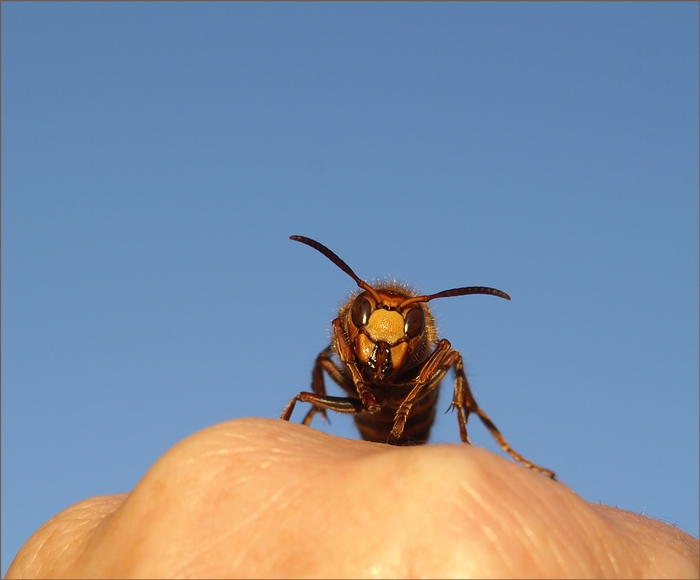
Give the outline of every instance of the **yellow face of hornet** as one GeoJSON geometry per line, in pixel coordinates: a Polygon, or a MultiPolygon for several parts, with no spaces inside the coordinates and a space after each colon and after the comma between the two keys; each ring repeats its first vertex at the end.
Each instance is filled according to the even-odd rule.
{"type": "Polygon", "coordinates": [[[341,309],[339,316],[356,357],[356,362],[366,380],[377,382],[387,381],[402,371],[408,370],[424,362],[437,338],[434,321],[427,305],[410,300],[417,295],[407,288],[394,283],[373,286],[374,293],[366,290],[352,297],[341,309]]]}

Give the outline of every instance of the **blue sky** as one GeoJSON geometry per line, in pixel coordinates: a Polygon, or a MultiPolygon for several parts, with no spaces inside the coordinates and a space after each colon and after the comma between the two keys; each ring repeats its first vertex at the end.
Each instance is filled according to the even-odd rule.
{"type": "MultiPolygon", "coordinates": [[[[355,283],[318,253],[287,238],[291,234],[309,235],[330,247],[367,280],[396,276],[427,293],[464,285],[492,285],[511,294],[511,303],[478,295],[440,300],[432,305],[442,334],[461,352],[477,399],[517,450],[556,473],[584,498],[657,517],[698,535],[698,5],[694,3],[442,3],[438,4],[6,3],[2,4],[2,574],[29,535],[58,511],[85,497],[129,491],[162,452],[199,428],[241,416],[277,417],[293,394],[309,388],[311,364],[328,342],[330,322],[355,283]]],[[[432,440],[459,442],[456,417],[440,412],[432,440]]],[[[349,418],[333,415],[331,426],[314,425],[341,436],[358,437],[349,418]]],[[[498,450],[488,433],[474,420],[470,432],[474,444],[498,450]]],[[[448,408],[451,378],[443,384],[440,411],[448,408]]]]}

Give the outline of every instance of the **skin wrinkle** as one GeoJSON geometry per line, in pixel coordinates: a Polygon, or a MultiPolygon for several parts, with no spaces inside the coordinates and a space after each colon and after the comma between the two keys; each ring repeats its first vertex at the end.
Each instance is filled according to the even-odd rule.
{"type": "MultiPolygon", "coordinates": [[[[280,490],[267,500],[258,505],[257,509],[243,519],[237,522],[226,531],[221,534],[212,542],[198,550],[192,551],[184,559],[179,567],[175,568],[175,575],[186,575],[185,571],[190,568],[193,561],[200,560],[208,554],[212,553],[221,545],[225,544],[230,541],[231,537],[236,535],[240,529],[252,523],[257,519],[273,505],[275,501],[284,491],[280,490]]],[[[247,551],[240,551],[235,565],[239,565],[241,560],[247,555],[247,551]]]]}
{"type": "MultiPolygon", "coordinates": [[[[514,487],[509,485],[509,492],[513,494],[519,500],[515,503],[519,505],[532,506],[534,497],[535,500],[534,511],[540,519],[549,511],[539,500],[537,494],[530,489],[530,486],[518,486],[514,487]]],[[[511,511],[513,518],[525,535],[526,541],[533,550],[540,551],[537,541],[537,536],[535,532],[527,522],[525,515],[518,509],[511,511]]]]}
{"type": "MultiPolygon", "coordinates": [[[[628,576],[634,573],[632,567],[621,565],[615,554],[624,553],[638,548],[639,554],[636,559],[635,565],[642,570],[651,570],[656,556],[656,549],[655,542],[649,542],[650,538],[648,533],[639,534],[635,527],[634,537],[630,537],[629,529],[625,520],[631,515],[622,510],[601,505],[595,505],[596,518],[588,518],[589,526],[582,523],[580,527],[584,530],[593,527],[597,535],[596,542],[601,548],[598,554],[599,562],[608,561],[617,575],[628,576]],[[641,544],[649,549],[639,549],[641,544]],[[615,538],[613,543],[607,538],[615,538]],[[612,517],[613,511],[616,512],[616,517],[612,517]],[[602,553],[603,560],[599,559],[602,553]],[[592,520],[593,526],[589,525],[592,520]]],[[[648,519],[648,523],[655,520],[648,519]]],[[[668,544],[667,540],[661,543],[668,544]]],[[[657,538],[663,540],[667,538],[657,538]]]]}
{"type": "MultiPolygon", "coordinates": [[[[83,531],[84,535],[93,530],[99,524],[101,520],[87,519],[78,520],[77,525],[69,526],[74,531],[89,526],[87,530],[83,531]]],[[[63,545],[62,549],[57,552],[53,551],[56,559],[60,559],[64,553],[73,547],[67,543],[63,545]]],[[[57,528],[49,535],[49,539],[54,539],[52,538],[58,534],[57,528]]],[[[74,560],[80,555],[77,553],[74,560]]],[[[76,523],[74,519],[71,523],[76,523]]]]}
{"type": "MultiPolygon", "coordinates": [[[[68,546],[64,546],[63,549],[57,552],[55,549],[48,547],[55,536],[60,536],[58,529],[53,529],[50,534],[44,537],[33,555],[33,557],[25,567],[26,570],[31,570],[39,560],[39,569],[41,569],[41,561],[40,556],[43,557],[47,551],[52,555],[57,554],[62,555],[68,546]]],[[[50,522],[44,525],[50,525],[50,522]]]]}
{"type": "MultiPolygon", "coordinates": [[[[549,520],[556,520],[556,516],[552,511],[550,506],[540,500],[536,489],[527,483],[523,485],[516,486],[508,485],[509,490],[517,499],[515,503],[518,505],[529,506],[530,510],[534,513],[536,517],[534,521],[542,522],[545,526],[549,520]]],[[[536,540],[540,539],[533,529],[527,526],[526,532],[526,536],[535,553],[541,562],[553,556],[562,569],[566,569],[566,561],[570,559],[570,553],[563,551],[564,544],[559,542],[552,542],[548,540],[544,542],[536,540]]],[[[521,530],[525,521],[525,516],[519,512],[514,512],[514,516],[521,518],[520,526],[521,530]]]]}
{"type": "MultiPolygon", "coordinates": [[[[380,568],[372,564],[385,577],[412,577],[411,564],[415,550],[408,549],[403,540],[414,519],[410,508],[415,505],[421,512],[425,509],[423,504],[397,503],[390,498],[401,498],[405,490],[411,488],[416,476],[413,469],[407,469],[402,459],[402,450],[378,444],[379,453],[353,458],[339,458],[331,462],[315,461],[313,474],[309,475],[312,488],[318,486],[317,481],[331,478],[340,481],[352,481],[352,491],[342,486],[334,489],[330,500],[337,505],[353,505],[361,498],[374,496],[379,500],[375,503],[369,502],[360,509],[341,514],[334,510],[327,514],[321,524],[326,528],[336,530],[333,543],[335,550],[354,554],[357,561],[376,558],[376,542],[364,543],[357,532],[374,529],[378,521],[386,522],[393,531],[392,541],[387,543],[382,540],[381,556],[382,564],[380,568]],[[365,476],[378,471],[390,472],[391,476],[378,482],[375,478],[365,476]]],[[[323,495],[321,501],[327,501],[327,497],[323,495]]],[[[409,536],[409,543],[415,539],[409,536]]],[[[318,490],[322,495],[326,490],[318,490]]]]}
{"type": "MultiPolygon", "coordinates": [[[[470,502],[461,501],[454,496],[461,497],[459,482],[454,476],[451,468],[445,473],[434,473],[434,467],[430,461],[430,451],[423,447],[420,452],[421,461],[408,463],[411,467],[406,478],[415,483],[423,492],[424,501],[412,504],[415,514],[409,514],[412,520],[419,518],[426,510],[433,513],[444,513],[452,528],[458,530],[454,536],[468,540],[470,531],[465,534],[465,528],[469,528],[468,523],[474,524],[478,521],[476,514],[470,509],[465,509],[465,505],[470,506],[470,502]],[[448,514],[458,514],[458,518],[448,516],[448,514]],[[467,522],[463,518],[467,511],[467,522]],[[452,499],[445,502],[446,497],[452,499]]],[[[442,446],[435,449],[446,458],[445,465],[463,466],[474,472],[474,464],[464,461],[464,455],[458,452],[459,462],[454,461],[455,457],[454,450],[448,446],[442,446]]],[[[413,534],[410,540],[424,545],[427,539],[435,535],[444,533],[443,517],[432,520],[435,530],[427,530],[424,534],[421,529],[417,534],[413,534]]],[[[465,552],[461,551],[444,554],[441,547],[440,556],[447,565],[444,559],[449,558],[455,568],[465,562],[465,552]]],[[[425,568],[416,567],[412,577],[426,576],[425,568]]],[[[412,451],[404,449],[401,458],[408,456],[412,451]]],[[[408,552],[412,555],[417,551],[413,550],[408,552]]]]}
{"type": "MultiPolygon", "coordinates": [[[[277,456],[287,456],[294,460],[295,458],[288,444],[292,444],[298,447],[298,439],[294,437],[284,436],[273,436],[276,442],[286,444],[286,449],[282,447],[261,445],[260,442],[254,443],[250,443],[250,437],[248,434],[234,433],[223,431],[223,440],[234,440],[233,447],[229,444],[221,449],[226,454],[254,454],[259,452],[264,449],[267,452],[277,456]],[[249,443],[241,446],[241,442],[249,443]]],[[[218,430],[225,429],[227,423],[223,423],[209,428],[218,430]]]]}
{"type": "Polygon", "coordinates": [[[600,547],[600,534],[596,531],[589,530],[590,526],[583,525],[579,518],[583,515],[579,510],[576,504],[571,511],[572,515],[573,525],[558,527],[563,528],[562,537],[557,544],[566,550],[559,550],[560,556],[558,559],[560,566],[564,567],[569,562],[573,559],[576,563],[579,570],[587,570],[591,561],[595,562],[596,569],[596,575],[609,577],[609,572],[604,569],[601,561],[595,558],[595,553],[601,551],[595,548],[600,547]],[[592,540],[587,545],[592,547],[590,551],[574,549],[577,544],[587,544],[580,539],[580,533],[592,540]]]}
{"type": "MultiPolygon", "coordinates": [[[[225,476],[231,465],[230,461],[216,466],[212,465],[210,460],[225,457],[235,458],[249,456],[253,456],[260,451],[260,445],[251,445],[248,437],[239,437],[234,434],[226,433],[224,440],[229,439],[228,446],[208,449],[199,455],[195,455],[189,447],[183,447],[188,452],[182,457],[178,457],[175,463],[175,470],[171,469],[167,475],[170,486],[176,488],[183,478],[178,475],[185,472],[194,465],[207,465],[207,470],[200,471],[196,486],[192,487],[187,479],[181,481],[185,488],[190,490],[191,497],[184,507],[191,513],[196,510],[197,505],[201,503],[217,477],[225,476]],[[234,447],[230,446],[232,438],[235,442],[234,447]]],[[[178,574],[190,566],[192,562],[215,549],[217,545],[225,541],[241,527],[254,520],[274,501],[275,497],[258,506],[257,510],[236,526],[234,526],[214,544],[189,552],[176,569],[178,574]]],[[[246,485],[254,477],[242,477],[232,485],[246,485]]],[[[173,449],[170,453],[176,456],[183,453],[181,446],[173,449]]],[[[197,434],[188,442],[198,444],[202,434],[197,434]]],[[[158,473],[158,466],[155,466],[156,473],[155,477],[161,477],[158,473]]],[[[284,492],[281,488],[275,496],[284,492]]],[[[217,425],[212,430],[217,432],[217,425]]],[[[218,436],[214,441],[221,440],[218,436]]]]}
{"type": "MultiPolygon", "coordinates": [[[[381,503],[376,504],[371,511],[355,514],[356,529],[366,529],[379,518],[387,517],[391,520],[397,520],[396,528],[400,531],[401,537],[396,533],[391,544],[384,547],[383,553],[384,563],[378,570],[383,577],[416,577],[413,551],[409,547],[409,543],[404,541],[407,533],[407,528],[405,522],[409,522],[409,527],[414,520],[414,515],[410,508],[422,510],[424,505],[411,502],[410,504],[396,505],[392,503],[385,505],[381,503]]],[[[375,472],[375,464],[393,460],[390,470],[392,476],[382,483],[384,494],[389,497],[400,497],[405,489],[413,484],[414,474],[401,463],[402,450],[394,448],[388,448],[384,453],[361,460],[357,465],[360,476],[363,471],[375,472]]],[[[365,483],[365,493],[371,493],[375,482],[365,483]]],[[[352,501],[352,494],[348,493],[348,500],[352,501]]],[[[408,540],[413,541],[414,537],[408,540]]]]}
{"type": "MultiPolygon", "coordinates": [[[[286,512],[296,499],[303,495],[304,487],[293,481],[287,481],[286,485],[279,488],[263,502],[259,503],[254,511],[231,527],[201,554],[193,554],[188,559],[188,564],[200,555],[204,555],[219,546],[224,544],[241,529],[252,524],[273,508],[279,513],[286,512]]],[[[233,488],[244,488],[247,484],[255,482],[259,477],[255,475],[248,477],[238,477],[232,484],[233,488]]],[[[234,569],[237,569],[248,554],[249,550],[240,550],[234,561],[234,569]]],[[[279,452],[274,459],[278,461],[284,457],[279,452]]],[[[270,467],[276,462],[268,461],[264,462],[270,467]]]]}
{"type": "MultiPolygon", "coordinates": [[[[490,528],[484,531],[497,548],[501,546],[501,542],[499,538],[514,535],[526,538],[523,542],[523,551],[527,551],[531,556],[546,557],[542,550],[542,545],[537,543],[538,536],[530,526],[525,524],[525,516],[519,511],[513,515],[512,524],[496,511],[499,505],[489,501],[475,490],[466,480],[461,480],[460,485],[470,496],[476,500],[472,505],[477,505],[485,512],[489,514],[491,520],[502,523],[502,531],[500,535],[490,528]]],[[[520,484],[516,486],[507,485],[503,491],[495,494],[498,501],[509,495],[515,495],[520,501],[508,502],[512,505],[534,505],[538,514],[550,515],[546,505],[539,502],[537,490],[525,485],[520,484]]],[[[510,571],[516,574],[521,573],[520,565],[514,561],[511,552],[499,551],[500,557],[506,562],[510,571]]],[[[457,509],[466,515],[469,520],[477,522],[483,519],[481,515],[470,509],[465,511],[464,505],[471,505],[469,501],[461,502],[457,509]]],[[[556,552],[557,562],[563,559],[557,546],[556,552]]],[[[464,534],[464,527],[458,526],[459,532],[464,534]]],[[[519,471],[522,467],[512,466],[519,471]]],[[[484,474],[484,478],[489,478],[489,474],[484,474]]],[[[551,559],[552,553],[545,555],[551,559]]],[[[511,468],[510,462],[505,463],[511,468]]],[[[545,482],[549,485],[549,479],[545,482]]],[[[494,491],[490,487],[488,491],[494,491]]],[[[479,449],[474,449],[480,453],[479,449]]],[[[478,477],[476,481],[481,481],[478,477]]]]}
{"type": "Polygon", "coordinates": [[[687,542],[687,538],[691,537],[689,533],[688,536],[683,535],[679,529],[675,525],[675,531],[676,539],[679,543],[688,548],[692,550],[695,554],[695,558],[700,558],[700,554],[699,547],[697,543],[691,545],[687,542]]]}
{"type": "MultiPolygon", "coordinates": [[[[492,508],[488,501],[483,498],[476,490],[473,486],[462,480],[459,485],[475,500],[477,505],[485,512],[489,515],[494,522],[501,522],[503,521],[497,511],[492,508]]],[[[488,526],[483,526],[483,531],[491,541],[494,548],[506,564],[509,570],[515,571],[515,564],[508,552],[503,549],[500,542],[497,534],[488,526]]],[[[508,534],[505,525],[501,530],[504,534],[508,534]]],[[[480,521],[475,517],[473,521],[480,521]]]]}
{"type": "Polygon", "coordinates": [[[504,550],[497,534],[488,526],[482,526],[482,531],[491,542],[492,546],[502,559],[506,568],[512,573],[515,571],[515,566],[513,561],[507,551],[504,550]]]}
{"type": "MultiPolygon", "coordinates": [[[[220,448],[205,452],[198,458],[196,460],[198,461],[202,458],[217,457],[223,457],[242,454],[245,453],[249,453],[252,451],[259,451],[255,448],[250,447],[248,448],[234,449],[230,449],[226,448],[222,449],[220,448]]],[[[195,461],[195,458],[191,458],[191,461],[195,461]]]]}
{"type": "MultiPolygon", "coordinates": [[[[591,545],[593,546],[594,558],[601,563],[601,568],[606,574],[608,570],[604,570],[603,565],[603,561],[609,562],[615,575],[620,574],[619,566],[613,554],[613,552],[607,545],[605,538],[609,536],[609,531],[603,529],[604,526],[596,523],[592,528],[591,532],[588,537],[591,537],[591,545]]],[[[605,527],[607,527],[612,523],[609,521],[604,521],[605,527]]],[[[584,533],[586,533],[584,528],[584,533]]]]}
{"type": "MultiPolygon", "coordinates": [[[[629,541],[627,530],[616,521],[612,519],[606,514],[602,513],[598,510],[597,514],[598,518],[594,523],[593,530],[596,534],[595,545],[601,548],[600,552],[603,556],[610,564],[616,574],[621,575],[625,574],[625,570],[621,568],[619,563],[614,555],[613,544],[606,539],[609,537],[619,537],[621,541],[616,542],[621,550],[628,547],[620,545],[622,540],[627,545],[629,541]],[[610,533],[611,528],[620,532],[618,534],[610,533]]],[[[644,560],[643,569],[648,569],[649,561],[649,555],[646,550],[643,550],[639,558],[644,560]]],[[[587,526],[581,526],[585,530],[587,526]]]]}
{"type": "Polygon", "coordinates": [[[534,532],[529,524],[527,524],[526,520],[520,510],[515,509],[512,513],[513,517],[522,530],[525,531],[524,544],[527,544],[526,549],[529,547],[530,552],[541,556],[541,551],[540,547],[536,541],[536,537],[534,532]]]}
{"type": "MultiPolygon", "coordinates": [[[[573,546],[578,528],[585,529],[585,526],[576,526],[572,529],[568,526],[561,526],[557,520],[556,511],[552,513],[552,506],[545,503],[538,499],[541,495],[538,490],[541,481],[527,478],[517,486],[509,485],[503,493],[510,493],[517,499],[511,504],[528,506],[535,516],[532,521],[539,521],[547,528],[564,528],[562,536],[549,538],[545,533],[543,542],[537,542],[538,536],[529,526],[523,527],[525,516],[520,512],[512,512],[513,520],[519,523],[518,527],[522,533],[517,534],[521,541],[524,550],[530,554],[536,562],[543,564],[554,557],[562,570],[570,569],[573,559],[580,570],[585,570],[590,563],[590,558],[576,550],[562,550],[567,546],[573,546]]],[[[595,539],[592,543],[593,549],[602,553],[605,544],[600,542],[600,533],[595,533],[595,539]]],[[[569,504],[570,499],[559,494],[562,501],[569,504]]],[[[575,498],[573,507],[578,506],[578,497],[575,493],[575,498]]],[[[577,521],[580,515],[579,510],[575,509],[575,518],[577,521]]],[[[609,559],[609,552],[604,552],[604,560],[609,559]]],[[[560,485],[559,492],[569,490],[560,485]]],[[[607,567],[600,567],[601,573],[607,567]]],[[[510,567],[517,573],[519,569],[510,567]]]]}
{"type": "Polygon", "coordinates": [[[575,553],[572,554],[572,550],[566,549],[567,543],[562,541],[553,542],[552,540],[548,538],[542,544],[538,553],[541,555],[540,563],[545,562],[548,552],[553,555],[559,567],[563,570],[567,568],[567,563],[572,560],[576,561],[580,569],[585,569],[585,564],[583,561],[583,556],[575,553]]]}
{"type": "MultiPolygon", "coordinates": [[[[250,526],[272,508],[280,512],[287,509],[292,500],[288,496],[300,496],[300,491],[289,493],[289,490],[293,488],[293,483],[280,487],[263,501],[257,504],[256,509],[230,527],[217,537],[215,541],[197,551],[190,552],[187,556],[174,571],[176,576],[186,576],[193,562],[203,559],[208,554],[215,552],[218,547],[227,543],[243,528],[250,526]],[[284,501],[279,501],[283,495],[289,498],[284,501]]],[[[239,477],[231,483],[231,488],[245,489],[246,485],[253,483],[260,478],[255,475],[244,477],[239,477]]],[[[249,550],[239,550],[234,561],[234,569],[240,566],[241,562],[248,556],[249,550]]],[[[224,466],[216,470],[217,474],[226,471],[229,466],[224,466]]],[[[214,478],[207,478],[208,482],[214,478]]],[[[270,466],[273,462],[267,462],[270,466]]]]}
{"type": "MultiPolygon", "coordinates": [[[[262,517],[263,512],[274,506],[280,516],[285,513],[289,513],[289,517],[278,521],[278,528],[284,527],[279,524],[287,521],[294,522],[296,518],[295,509],[299,504],[308,504],[310,494],[314,494],[313,490],[318,484],[318,480],[323,480],[330,475],[338,475],[338,470],[341,468],[350,473],[354,465],[351,457],[346,465],[347,456],[339,456],[333,452],[323,455],[316,455],[311,459],[312,463],[307,465],[307,469],[299,473],[293,481],[288,482],[285,488],[278,491],[274,496],[265,502],[265,510],[260,509],[256,514],[251,514],[247,520],[254,521],[253,516],[262,517]]],[[[240,566],[250,551],[239,551],[234,562],[236,568],[240,566]]],[[[324,518],[323,523],[331,528],[335,511],[331,511],[330,517],[324,518]]],[[[277,456],[272,463],[273,468],[275,463],[285,464],[287,461],[278,461],[284,456],[277,456]]],[[[269,575],[268,566],[260,569],[263,576],[269,575]]],[[[339,529],[347,529],[347,522],[343,522],[345,525],[339,529]]],[[[346,501],[351,503],[354,498],[350,497],[346,501]]]]}
{"type": "MultiPolygon", "coordinates": [[[[555,539],[549,537],[541,531],[537,532],[529,526],[525,524],[526,518],[521,512],[513,513],[514,520],[519,524],[518,528],[526,533],[517,534],[521,547],[521,552],[525,552],[529,554],[534,569],[540,569],[547,560],[553,559],[562,570],[566,569],[565,561],[571,560],[571,556],[569,552],[564,550],[565,545],[560,541],[551,541],[555,539]]],[[[542,526],[548,526],[547,522],[551,519],[553,514],[543,506],[537,505],[533,511],[537,515],[534,519],[531,515],[530,517],[533,521],[537,521],[542,526]]]]}
{"type": "MultiPolygon", "coordinates": [[[[413,571],[415,567],[412,551],[406,542],[402,541],[406,534],[406,529],[411,529],[414,515],[404,509],[397,512],[404,515],[403,519],[397,523],[397,532],[390,543],[384,547],[384,564],[375,571],[381,577],[393,577],[402,576],[411,578],[416,577],[413,571]]],[[[361,534],[363,529],[371,529],[373,522],[392,514],[386,512],[392,508],[378,503],[372,510],[363,512],[353,512],[356,535],[361,534]]],[[[405,468],[398,472],[400,452],[395,455],[388,456],[395,461],[392,471],[397,473],[398,477],[392,480],[391,488],[383,490],[386,496],[393,497],[402,497],[399,495],[401,488],[412,485],[412,473],[406,473],[405,468]]],[[[353,467],[353,476],[355,480],[362,478],[362,474],[366,472],[368,462],[370,473],[376,470],[374,464],[383,460],[386,456],[378,455],[358,460],[353,467]]],[[[364,493],[371,493],[373,485],[365,483],[363,489],[364,493]]],[[[344,501],[353,501],[353,493],[345,492],[344,501]]],[[[411,504],[401,507],[410,508],[411,504]]]]}
{"type": "MultiPolygon", "coordinates": [[[[641,539],[646,549],[642,550],[644,557],[644,570],[653,570],[660,554],[656,548],[660,542],[675,553],[678,558],[685,560],[688,556],[686,547],[692,551],[695,561],[698,562],[698,544],[689,545],[686,540],[687,536],[680,539],[677,528],[674,534],[670,534],[668,529],[660,522],[648,517],[643,517],[648,527],[641,539]],[[672,536],[676,544],[668,543],[672,536]]],[[[594,505],[596,511],[604,521],[609,522],[610,527],[620,530],[622,535],[626,538],[629,545],[633,542],[636,528],[633,515],[620,509],[602,505],[594,505]]]]}
{"type": "Polygon", "coordinates": [[[216,543],[222,543],[229,536],[239,531],[243,527],[253,522],[258,519],[273,506],[279,497],[286,493],[289,488],[288,485],[279,489],[270,496],[265,501],[261,502],[255,510],[235,525],[230,528],[224,537],[216,543]]]}
{"type": "Polygon", "coordinates": [[[566,550],[567,547],[571,546],[578,533],[582,533],[592,541],[583,544],[591,547],[590,553],[583,551],[578,553],[574,551],[576,564],[580,570],[586,570],[589,566],[591,558],[596,565],[595,576],[607,577],[608,575],[600,561],[595,559],[596,545],[598,544],[599,534],[595,533],[593,538],[587,526],[580,527],[576,518],[572,526],[562,532],[562,536],[567,540],[562,545],[562,556],[561,560],[563,564],[565,556],[571,561],[571,550],[566,550]]]}
{"type": "MultiPolygon", "coordinates": [[[[572,551],[577,554],[576,561],[582,571],[590,566],[591,558],[595,561],[598,568],[598,573],[606,576],[610,573],[603,565],[604,560],[608,559],[608,552],[605,548],[605,543],[602,538],[599,522],[594,522],[593,526],[582,525],[581,518],[584,514],[581,510],[585,507],[578,495],[574,498],[561,497],[562,507],[569,506],[572,517],[571,525],[565,527],[561,535],[561,541],[553,546],[557,552],[557,559],[562,567],[570,560],[572,551]],[[588,545],[592,547],[589,555],[582,551],[577,552],[569,548],[579,541],[580,534],[586,534],[591,540],[588,545]],[[595,556],[603,554],[603,560],[595,556]]],[[[553,506],[547,506],[548,519],[555,520],[555,515],[552,511],[553,506]]],[[[555,521],[551,525],[556,525],[555,521]]]]}
{"type": "Polygon", "coordinates": [[[61,514],[61,518],[54,517],[40,528],[45,534],[29,562],[25,564],[24,569],[27,573],[36,568],[35,572],[40,576],[44,575],[44,562],[48,560],[62,561],[64,569],[78,560],[87,547],[86,543],[68,543],[60,541],[66,533],[74,534],[77,529],[86,528],[78,533],[77,537],[90,537],[99,524],[112,514],[107,513],[106,517],[95,517],[94,512],[89,511],[97,505],[100,512],[104,512],[105,505],[100,505],[100,501],[107,499],[107,506],[109,507],[123,503],[124,494],[109,497],[99,496],[70,507],[61,514]],[[78,546],[70,559],[65,554],[78,546]],[[47,553],[51,557],[47,559],[47,553]]]}

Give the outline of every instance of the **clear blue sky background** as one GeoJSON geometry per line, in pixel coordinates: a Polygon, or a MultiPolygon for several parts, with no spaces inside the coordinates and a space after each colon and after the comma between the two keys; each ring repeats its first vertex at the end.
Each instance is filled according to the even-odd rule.
{"type": "MultiPolygon", "coordinates": [[[[328,342],[330,320],[355,284],[321,255],[286,238],[293,233],[317,238],[339,254],[365,279],[396,276],[428,293],[463,285],[490,285],[509,292],[512,302],[477,295],[434,302],[441,332],[462,354],[478,400],[519,452],[554,471],[584,498],[657,517],[698,535],[698,3],[239,4],[219,3],[2,3],[2,574],[29,535],[56,513],[84,497],[128,491],[163,452],[189,434],[220,421],[246,416],[277,417],[293,394],[308,388],[313,359],[328,342]]],[[[440,412],[433,440],[459,442],[456,417],[440,412]]],[[[357,437],[349,418],[335,415],[331,426],[315,425],[341,436],[357,437]]],[[[474,444],[498,450],[488,433],[475,421],[470,429],[474,444]]],[[[439,406],[447,409],[452,381],[447,379],[439,406]]]]}

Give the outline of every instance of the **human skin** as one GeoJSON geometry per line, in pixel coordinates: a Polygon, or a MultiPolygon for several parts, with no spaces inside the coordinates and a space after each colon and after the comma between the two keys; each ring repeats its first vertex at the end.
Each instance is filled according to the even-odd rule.
{"type": "Polygon", "coordinates": [[[211,426],[183,440],[158,459],[131,493],[91,498],[69,507],[45,524],[27,541],[8,570],[7,578],[96,577],[316,577],[321,578],[360,577],[520,577],[699,578],[698,540],[667,524],[619,509],[586,502],[566,486],[483,449],[465,444],[401,447],[337,438],[307,427],[278,420],[242,419],[211,426]]]}

